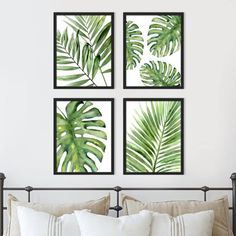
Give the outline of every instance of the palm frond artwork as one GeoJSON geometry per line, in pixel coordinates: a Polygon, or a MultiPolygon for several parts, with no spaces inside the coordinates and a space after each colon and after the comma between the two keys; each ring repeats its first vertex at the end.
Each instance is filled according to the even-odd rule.
{"type": "Polygon", "coordinates": [[[183,110],[183,100],[179,99],[174,100],[170,99],[166,100],[164,99],[156,100],[154,99],[146,101],[134,101],[130,99],[126,101],[126,117],[132,117],[132,121],[130,125],[128,125],[126,132],[125,167],[125,174],[183,174],[183,165],[182,167],[183,159],[182,143],[183,141],[183,126],[182,122],[183,110]]]}
{"type": "Polygon", "coordinates": [[[57,28],[56,37],[56,83],[57,87],[80,88],[84,87],[88,88],[113,87],[113,70],[112,66],[113,56],[113,14],[103,15],[88,15],[78,14],[74,15],[68,14],[63,15],[56,15],[57,28]]]}
{"type": "Polygon", "coordinates": [[[102,111],[102,106],[104,107],[106,103],[101,103],[100,107],[97,107],[99,102],[87,100],[72,99],[74,100],[56,101],[55,108],[55,117],[56,121],[55,128],[55,143],[56,141],[55,163],[54,167],[56,173],[73,173],[77,174],[90,173],[95,173],[99,172],[99,168],[103,163],[106,155],[110,154],[106,152],[109,145],[108,138],[111,143],[111,128],[108,129],[106,120],[102,111]]]}

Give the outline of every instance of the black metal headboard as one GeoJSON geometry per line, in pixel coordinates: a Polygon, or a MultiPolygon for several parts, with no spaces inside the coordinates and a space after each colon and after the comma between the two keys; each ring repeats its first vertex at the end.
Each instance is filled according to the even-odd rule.
{"type": "Polygon", "coordinates": [[[236,173],[232,173],[230,178],[232,181],[232,187],[209,187],[205,186],[201,187],[147,187],[122,187],[118,186],[114,187],[87,187],[89,188],[81,187],[51,187],[33,187],[29,186],[25,187],[4,187],[4,183],[5,177],[4,173],[0,173],[0,235],[4,234],[3,233],[4,227],[3,219],[4,215],[3,212],[7,209],[4,205],[4,191],[26,191],[28,195],[28,203],[31,199],[31,192],[34,191],[114,191],[116,194],[116,205],[111,207],[110,206],[110,210],[115,210],[118,218],[119,214],[122,209],[120,205],[120,192],[123,191],[203,191],[203,200],[207,202],[207,192],[212,191],[232,191],[232,205],[229,209],[233,211],[232,227],[234,235],[236,235],[236,173]]]}

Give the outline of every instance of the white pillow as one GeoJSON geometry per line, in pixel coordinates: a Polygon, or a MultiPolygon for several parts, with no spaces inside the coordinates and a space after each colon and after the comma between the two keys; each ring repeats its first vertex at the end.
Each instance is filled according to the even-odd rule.
{"type": "Polygon", "coordinates": [[[123,216],[119,218],[115,218],[107,216],[97,215],[84,210],[80,211],[74,211],[79,225],[81,236],[149,236],[151,223],[152,219],[152,212],[142,212],[138,214],[127,216],[123,216]]]}
{"type": "MultiPolygon", "coordinates": [[[[186,214],[175,217],[169,216],[168,214],[164,214],[156,213],[152,212],[153,217],[152,221],[151,232],[150,236],[177,236],[175,235],[184,236],[212,236],[212,232],[214,220],[214,211],[210,210],[211,211],[206,211],[195,213],[190,214],[186,214]]],[[[143,210],[145,211],[140,211],[143,212],[151,212],[149,211],[143,210]]]]}
{"type": "Polygon", "coordinates": [[[80,236],[80,232],[78,223],[74,214],[67,214],[63,215],[60,217],[56,217],[47,213],[43,212],[36,211],[32,209],[20,206],[18,206],[17,209],[17,213],[18,215],[20,228],[21,236],[80,236]]]}

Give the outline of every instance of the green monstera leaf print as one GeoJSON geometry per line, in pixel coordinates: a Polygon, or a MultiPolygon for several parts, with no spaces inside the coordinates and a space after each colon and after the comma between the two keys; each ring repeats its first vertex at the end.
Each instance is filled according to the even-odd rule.
{"type": "Polygon", "coordinates": [[[128,21],[126,24],[126,68],[127,70],[131,70],[135,68],[140,62],[141,60],[141,56],[143,55],[144,43],[143,45],[144,40],[142,36],[142,32],[139,29],[138,25],[131,21],[128,21]]]}
{"type": "Polygon", "coordinates": [[[102,115],[99,109],[95,107],[91,101],[77,101],[70,101],[66,106],[65,113],[58,107],[56,126],[57,130],[56,137],[57,154],[56,159],[56,165],[57,171],[64,172],[76,172],[80,173],[93,172],[97,172],[98,170],[96,164],[91,155],[96,158],[100,162],[102,162],[106,146],[104,141],[107,140],[107,135],[105,131],[106,123],[101,119],[102,115]],[[61,170],[58,169],[61,164],[61,170]]]}
{"type": "Polygon", "coordinates": [[[165,62],[158,61],[157,63],[153,61],[148,62],[150,63],[145,63],[145,64],[141,66],[140,73],[141,79],[145,86],[156,87],[176,87],[180,86],[181,82],[181,75],[177,70],[177,69],[170,64],[168,64],[165,62]]]}
{"type": "Polygon", "coordinates": [[[152,19],[152,23],[149,28],[148,36],[149,36],[148,40],[148,44],[150,51],[154,56],[161,57],[169,56],[176,52],[180,49],[181,43],[181,18],[180,16],[170,15],[163,16],[165,15],[161,16],[158,16],[152,19]]]}

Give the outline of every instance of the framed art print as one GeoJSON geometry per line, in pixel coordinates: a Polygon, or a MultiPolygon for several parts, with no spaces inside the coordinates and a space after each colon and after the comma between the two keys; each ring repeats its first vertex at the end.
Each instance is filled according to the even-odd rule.
{"type": "Polygon", "coordinates": [[[148,175],[167,174],[183,174],[184,159],[184,129],[183,125],[184,113],[184,103],[183,99],[169,98],[132,99],[124,99],[124,174],[144,174],[148,175]]]}
{"type": "Polygon", "coordinates": [[[114,174],[114,149],[113,145],[114,117],[114,99],[66,98],[56,98],[54,101],[54,174],[114,174]]]}
{"type": "Polygon", "coordinates": [[[110,88],[114,88],[114,13],[91,13],[93,12],[86,13],[58,12],[54,14],[54,88],[57,89],[61,88],[64,89],[80,89],[84,88],[89,89],[110,88]]]}
{"type": "Polygon", "coordinates": [[[133,13],[124,13],[123,25],[124,33],[124,67],[124,88],[160,89],[180,89],[184,88],[184,13],[175,12],[157,13],[133,13]]]}

